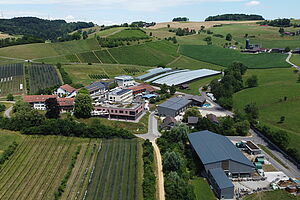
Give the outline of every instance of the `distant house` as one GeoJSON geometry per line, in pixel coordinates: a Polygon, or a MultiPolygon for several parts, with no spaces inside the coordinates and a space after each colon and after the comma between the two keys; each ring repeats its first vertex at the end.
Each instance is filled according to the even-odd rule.
{"type": "Polygon", "coordinates": [[[115,77],[116,83],[117,83],[119,87],[129,87],[135,85],[135,84],[134,80],[132,76],[124,75],[120,76],[115,77]]]}
{"type": "Polygon", "coordinates": [[[57,89],[56,94],[60,97],[72,97],[76,96],[76,89],[71,86],[67,84],[61,86],[57,89]]]}
{"type": "Polygon", "coordinates": [[[105,85],[101,82],[95,82],[85,87],[89,92],[91,96],[101,95],[103,94],[108,90],[107,85],[105,85]]]}
{"type": "Polygon", "coordinates": [[[219,124],[219,121],[216,115],[212,114],[207,114],[206,117],[208,119],[212,122],[216,124],[219,124]]]}
{"type": "Polygon", "coordinates": [[[294,54],[300,54],[300,49],[298,48],[294,50],[291,52],[294,54]]]}
{"type": "Polygon", "coordinates": [[[175,126],[176,122],[177,122],[175,118],[173,117],[168,116],[168,117],[165,118],[160,126],[161,129],[164,130],[168,130],[175,126]]]}
{"type": "Polygon", "coordinates": [[[272,48],[271,50],[270,48],[270,53],[286,53],[285,48],[272,48]]]}
{"type": "Polygon", "coordinates": [[[189,125],[193,126],[197,124],[199,120],[199,117],[197,117],[189,116],[188,119],[188,125],[189,125]]]}
{"type": "Polygon", "coordinates": [[[152,93],[156,91],[157,90],[150,85],[148,84],[141,84],[136,86],[134,86],[127,89],[131,89],[133,91],[133,95],[135,95],[143,93],[148,93],[146,94],[152,93]]]}
{"type": "Polygon", "coordinates": [[[182,90],[186,90],[189,89],[189,84],[183,84],[181,85],[180,86],[181,91],[182,90]]]}
{"type": "Polygon", "coordinates": [[[27,95],[23,97],[23,101],[29,103],[32,107],[33,109],[40,110],[46,110],[46,100],[52,98],[56,98],[60,108],[61,112],[65,112],[72,111],[74,107],[75,103],[75,102],[74,98],[58,98],[58,96],[56,95],[27,95]]]}
{"type": "Polygon", "coordinates": [[[187,99],[192,101],[192,104],[190,105],[195,106],[204,106],[202,105],[206,103],[206,98],[204,96],[194,95],[192,96],[184,96],[184,98],[188,98],[187,99]]]}

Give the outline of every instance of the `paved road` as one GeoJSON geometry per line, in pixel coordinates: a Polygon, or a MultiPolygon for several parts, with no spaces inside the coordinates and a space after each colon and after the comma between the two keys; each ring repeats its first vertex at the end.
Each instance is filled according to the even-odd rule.
{"type": "Polygon", "coordinates": [[[4,117],[11,118],[10,114],[13,108],[13,106],[9,107],[6,111],[5,109],[4,116],[4,117]]]}
{"type": "Polygon", "coordinates": [[[154,151],[155,156],[157,163],[157,174],[158,194],[158,199],[161,200],[165,200],[164,180],[163,172],[162,159],[161,154],[159,148],[156,143],[156,139],[160,137],[161,135],[158,129],[157,118],[156,120],[154,112],[151,112],[149,116],[148,127],[148,133],[144,134],[136,134],[136,136],[144,139],[148,139],[151,141],[154,151]]]}
{"type": "MultiPolygon", "coordinates": [[[[275,160],[272,157],[268,156],[268,160],[274,165],[274,167],[282,171],[287,175],[290,177],[296,178],[300,178],[300,171],[297,165],[292,162],[288,157],[277,148],[266,138],[260,133],[252,129],[250,129],[251,137],[229,137],[230,139],[238,141],[243,140],[250,140],[257,144],[261,144],[265,146],[278,158],[284,163],[288,166],[289,169],[287,169],[280,164],[275,160]]],[[[227,115],[229,116],[233,116],[235,114],[234,113],[223,108],[216,103],[210,100],[210,99],[206,94],[205,92],[201,91],[201,87],[199,90],[200,94],[205,97],[208,103],[209,102],[212,106],[213,104],[212,108],[201,108],[201,109],[209,111],[215,111],[222,112],[227,115]]]]}

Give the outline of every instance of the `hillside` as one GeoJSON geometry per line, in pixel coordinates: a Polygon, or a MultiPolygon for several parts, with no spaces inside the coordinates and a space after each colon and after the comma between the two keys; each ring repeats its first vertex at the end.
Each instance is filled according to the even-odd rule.
{"type": "Polygon", "coordinates": [[[84,28],[92,27],[95,25],[92,23],[80,22],[76,22],[68,23],[63,20],[49,20],[41,19],[34,17],[18,17],[10,19],[0,19],[0,30],[1,32],[13,35],[30,35],[46,40],[56,40],[57,38],[67,34],[67,33],[84,28]]]}

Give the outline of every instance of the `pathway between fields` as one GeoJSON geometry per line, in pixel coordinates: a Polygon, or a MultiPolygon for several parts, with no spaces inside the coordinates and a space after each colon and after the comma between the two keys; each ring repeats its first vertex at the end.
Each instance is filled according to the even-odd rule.
{"type": "MultiPolygon", "coordinates": [[[[6,109],[4,113],[3,112],[4,117],[11,118],[10,114],[13,108],[13,106],[9,107],[8,109],[6,109]]],[[[0,101],[0,103],[10,103],[14,104],[16,102],[14,101],[0,101]]]]}
{"type": "Polygon", "coordinates": [[[291,66],[295,68],[299,71],[300,71],[300,67],[291,62],[290,60],[292,56],[292,53],[291,52],[287,53],[289,54],[286,60],[287,63],[291,65],[293,65],[291,66]]]}
{"type": "Polygon", "coordinates": [[[162,159],[161,154],[159,148],[156,143],[156,139],[160,137],[161,135],[158,130],[157,126],[158,126],[156,117],[155,116],[154,112],[151,112],[149,116],[148,131],[148,133],[144,134],[136,134],[136,136],[145,139],[149,139],[153,146],[155,158],[156,158],[157,166],[157,177],[158,199],[161,200],[165,200],[164,180],[163,172],[162,159]]]}

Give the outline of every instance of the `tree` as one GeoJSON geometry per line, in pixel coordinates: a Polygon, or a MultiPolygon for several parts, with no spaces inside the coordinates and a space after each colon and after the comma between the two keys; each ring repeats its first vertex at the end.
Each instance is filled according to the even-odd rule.
{"type": "Polygon", "coordinates": [[[279,32],[281,34],[283,34],[285,32],[284,28],[280,27],[279,32]]]}
{"type": "Polygon", "coordinates": [[[171,95],[174,95],[176,93],[176,89],[175,85],[172,85],[169,89],[171,95]]]}
{"type": "Polygon", "coordinates": [[[250,103],[252,104],[247,104],[244,109],[245,112],[247,116],[250,121],[257,120],[259,116],[259,110],[256,104],[257,103],[250,103]]]}
{"type": "Polygon", "coordinates": [[[14,100],[14,96],[12,94],[8,94],[6,99],[8,100],[6,101],[13,101],[14,100]]]}
{"type": "Polygon", "coordinates": [[[288,145],[289,145],[290,139],[288,135],[285,131],[280,130],[278,131],[273,133],[273,139],[274,143],[278,145],[280,148],[284,150],[287,149],[288,145]]]}
{"type": "Polygon", "coordinates": [[[253,75],[254,76],[249,77],[246,82],[248,87],[250,88],[255,87],[259,86],[258,85],[258,81],[257,76],[253,75]]]}
{"type": "Polygon", "coordinates": [[[202,25],[200,28],[200,29],[202,32],[205,28],[206,27],[202,25]]]}
{"type": "Polygon", "coordinates": [[[91,97],[87,94],[80,93],[76,95],[75,102],[74,115],[79,118],[87,118],[91,116],[91,112],[93,109],[92,101],[91,97]]]}
{"type": "Polygon", "coordinates": [[[201,114],[198,108],[197,107],[193,107],[191,108],[190,108],[186,110],[184,115],[183,117],[183,121],[186,122],[188,121],[188,117],[201,117],[201,114]]]}
{"type": "Polygon", "coordinates": [[[20,99],[19,101],[17,101],[13,106],[13,110],[11,110],[15,113],[21,111],[29,112],[31,109],[31,107],[29,103],[21,101],[20,99]]]}
{"type": "Polygon", "coordinates": [[[86,88],[82,88],[78,90],[77,93],[78,94],[89,94],[89,92],[86,88]]]}
{"type": "Polygon", "coordinates": [[[173,127],[169,133],[170,140],[172,140],[174,142],[179,142],[186,143],[188,139],[189,128],[186,124],[180,123],[182,124],[177,124],[173,127]]]}
{"type": "Polygon", "coordinates": [[[291,51],[290,47],[286,47],[285,50],[285,52],[290,52],[291,51]]]}
{"type": "Polygon", "coordinates": [[[45,119],[45,117],[36,110],[32,110],[28,111],[24,110],[19,110],[21,111],[16,112],[14,116],[12,117],[11,122],[12,122],[13,128],[12,130],[22,130],[26,128],[35,127],[41,125],[45,119]]]}
{"type": "Polygon", "coordinates": [[[154,34],[152,32],[149,33],[150,37],[154,34]]]}
{"type": "Polygon", "coordinates": [[[52,118],[56,119],[59,118],[60,112],[60,108],[58,103],[57,98],[49,98],[45,101],[46,109],[47,111],[45,115],[47,119],[48,118],[52,118]]]}
{"type": "Polygon", "coordinates": [[[218,103],[224,108],[230,110],[231,110],[233,106],[233,102],[232,97],[222,97],[218,99],[218,103]]]}
{"type": "Polygon", "coordinates": [[[5,111],[6,107],[5,105],[0,103],[0,112],[1,112],[5,111]]]}
{"type": "Polygon", "coordinates": [[[167,27],[170,28],[170,24],[168,24],[167,27]]]}
{"type": "Polygon", "coordinates": [[[232,36],[229,32],[226,36],[226,40],[228,41],[232,41],[232,36]]]}
{"type": "Polygon", "coordinates": [[[245,120],[244,121],[238,122],[236,122],[234,126],[238,135],[241,136],[245,136],[247,135],[250,128],[250,124],[249,121],[245,120]]]}
{"type": "Polygon", "coordinates": [[[298,81],[300,84],[300,73],[298,76],[298,81]]]}
{"type": "Polygon", "coordinates": [[[168,86],[166,84],[162,84],[164,85],[161,85],[160,90],[161,95],[162,94],[166,94],[168,91],[168,86]]]}
{"type": "Polygon", "coordinates": [[[82,37],[84,40],[88,38],[88,34],[87,31],[83,31],[82,33],[82,37]]]}
{"type": "Polygon", "coordinates": [[[285,116],[281,116],[280,119],[279,123],[283,123],[285,120],[285,116]]]}
{"type": "Polygon", "coordinates": [[[163,169],[165,173],[168,173],[172,171],[180,171],[182,164],[183,161],[179,154],[173,151],[171,152],[166,152],[164,156],[163,163],[163,169]]]}

